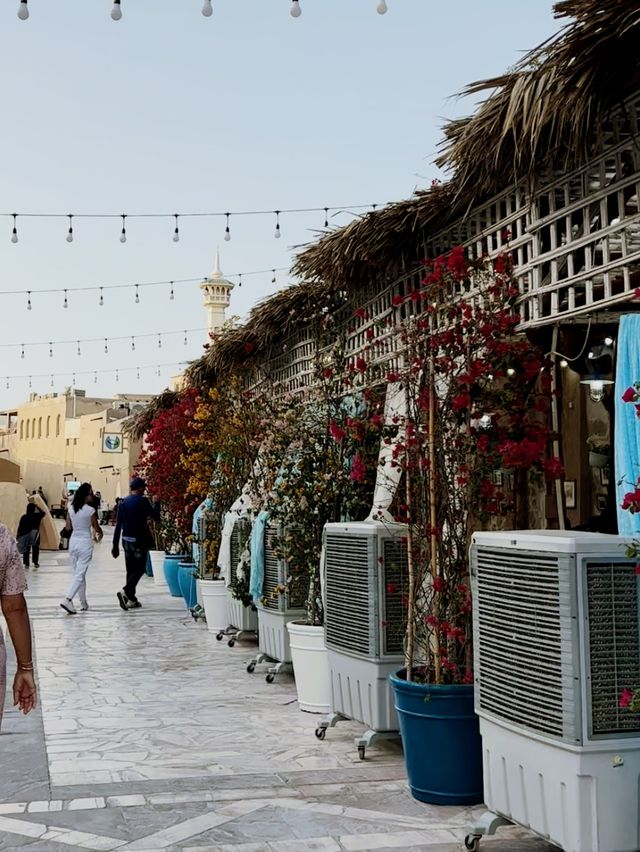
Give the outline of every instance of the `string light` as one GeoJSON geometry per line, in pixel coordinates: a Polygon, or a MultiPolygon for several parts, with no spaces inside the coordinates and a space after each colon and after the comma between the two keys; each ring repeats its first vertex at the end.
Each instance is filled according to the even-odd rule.
{"type": "Polygon", "coordinates": [[[15,214],[11,214],[13,218],[13,226],[11,238],[11,242],[14,244],[18,243],[17,222],[17,214],[13,213],[15,214]]]}
{"type": "Polygon", "coordinates": [[[97,372],[94,372],[94,383],[97,383],[98,378],[97,376],[97,372]]]}
{"type": "Polygon", "coordinates": [[[299,0],[292,0],[292,4],[290,9],[290,13],[291,17],[296,18],[300,17],[302,13],[302,10],[300,6],[299,0]]]}
{"type": "Polygon", "coordinates": [[[324,210],[325,216],[324,224],[324,228],[328,228],[329,226],[328,218],[329,208],[325,206],[324,210]]]}
{"type": "Polygon", "coordinates": [[[126,229],[126,214],[121,214],[122,222],[122,228],[120,238],[120,242],[124,244],[127,240],[126,229]]]}
{"type": "Polygon", "coordinates": [[[73,233],[73,215],[69,213],[69,226],[67,235],[66,240],[68,243],[72,243],[74,238],[73,233]]]}
{"type": "Polygon", "coordinates": [[[51,375],[50,380],[50,386],[53,387],[54,385],[54,379],[53,375],[51,375]]]}
{"type": "Polygon", "coordinates": [[[113,6],[111,12],[111,16],[112,20],[117,21],[121,20],[122,16],[121,4],[121,0],[113,0],[113,6]]]}
{"type": "Polygon", "coordinates": [[[175,296],[174,291],[174,283],[172,280],[170,283],[170,297],[169,295],[170,300],[174,300],[175,296]]]}
{"type": "Polygon", "coordinates": [[[21,359],[24,359],[25,357],[25,349],[24,344],[21,344],[21,359]]]}
{"type": "Polygon", "coordinates": [[[241,288],[242,286],[242,274],[240,273],[238,277],[239,279],[238,283],[238,287],[241,288]]]}
{"type": "Polygon", "coordinates": [[[226,217],[226,223],[224,239],[227,242],[231,240],[230,226],[229,223],[230,217],[230,213],[227,212],[225,215],[226,217]]]}
{"type": "Polygon", "coordinates": [[[27,291],[27,297],[28,295],[27,304],[27,310],[32,310],[31,295],[31,291],[27,291]]]}
{"type": "Polygon", "coordinates": [[[74,372],[72,375],[72,386],[74,386],[75,388],[76,382],[76,376],[74,372]]]}
{"type": "Polygon", "coordinates": [[[115,372],[115,381],[118,382],[119,380],[119,372],[117,369],[115,372]]]}
{"type": "Polygon", "coordinates": [[[99,302],[99,306],[102,307],[104,305],[103,288],[104,287],[100,287],[99,289],[100,293],[99,302]]]}
{"type": "Polygon", "coordinates": [[[64,297],[63,308],[66,309],[68,308],[68,300],[67,291],[65,288],[64,293],[64,297]]]}
{"type": "Polygon", "coordinates": [[[377,5],[376,10],[379,15],[383,15],[387,13],[388,9],[387,7],[386,0],[379,0],[379,1],[377,5]]]}
{"type": "Polygon", "coordinates": [[[32,388],[32,380],[31,376],[29,376],[29,380],[28,382],[29,388],[32,388]]]}
{"type": "Polygon", "coordinates": [[[173,241],[177,243],[180,239],[178,220],[179,218],[179,214],[174,214],[175,218],[175,227],[173,237],[173,241]]]}
{"type": "Polygon", "coordinates": [[[213,13],[213,9],[212,0],[204,0],[202,8],[202,15],[206,17],[211,17],[213,13]]]}
{"type": "Polygon", "coordinates": [[[17,14],[18,18],[23,21],[29,19],[28,0],[20,0],[19,6],[17,14]]]}
{"type": "Polygon", "coordinates": [[[135,350],[134,340],[156,338],[158,347],[162,349],[162,336],[169,337],[191,333],[195,334],[207,332],[205,328],[193,328],[188,329],[172,330],[161,332],[156,331],[142,334],[105,337],[84,338],[43,341],[37,341],[26,343],[0,343],[0,349],[19,348],[21,353],[25,353],[20,357],[25,357],[27,350],[42,347],[48,347],[48,354],[50,358],[54,357],[54,346],[75,345],[78,356],[83,345],[103,342],[105,354],[108,354],[108,344],[127,340],[132,344],[131,348],[135,350]]]}
{"type": "Polygon", "coordinates": [[[184,340],[183,342],[185,346],[188,345],[187,331],[185,329],[184,334],[184,340]]]}
{"type": "Polygon", "coordinates": [[[137,283],[135,286],[135,303],[138,304],[140,303],[139,289],[139,285],[137,283]]]}
{"type": "Polygon", "coordinates": [[[140,380],[140,369],[138,366],[137,370],[136,375],[137,380],[140,380]]]}
{"type": "MultiPolygon", "coordinates": [[[[142,375],[142,371],[148,370],[160,377],[162,368],[175,370],[184,368],[189,362],[185,361],[175,362],[142,366],[128,366],[115,368],[115,375],[119,381],[119,373],[134,373],[142,375]]],[[[31,388],[34,379],[47,379],[52,387],[55,379],[62,379],[69,376],[68,371],[60,373],[47,373],[23,375],[4,376],[1,380],[5,382],[5,388],[10,389],[12,380],[26,380],[31,388]]],[[[75,387],[78,376],[93,377],[94,383],[98,382],[98,375],[114,375],[114,367],[102,370],[89,369],[82,371],[76,371],[72,373],[72,383],[75,387]]]]}
{"type": "Polygon", "coordinates": [[[135,351],[135,339],[132,335],[131,340],[131,347],[132,351],[135,351]]]}
{"type": "Polygon", "coordinates": [[[281,237],[280,224],[279,219],[280,211],[276,210],[275,212],[276,218],[276,226],[274,236],[277,240],[281,237]]]}
{"type": "Polygon", "coordinates": [[[271,283],[274,284],[276,283],[276,271],[274,268],[272,271],[272,279],[271,283]]]}

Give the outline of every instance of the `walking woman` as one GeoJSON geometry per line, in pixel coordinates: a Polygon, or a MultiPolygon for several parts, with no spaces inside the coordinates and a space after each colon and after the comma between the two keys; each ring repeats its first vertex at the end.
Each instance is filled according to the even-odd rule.
{"type": "Polygon", "coordinates": [[[73,500],[68,512],[66,522],[66,529],[72,531],[69,548],[69,552],[73,573],[73,577],[65,597],[59,605],[69,614],[77,614],[72,599],[78,594],[81,612],[89,609],[86,596],[86,574],[91,562],[93,551],[93,536],[99,543],[104,535],[99,525],[95,508],[91,505],[93,498],[92,486],[88,483],[83,483],[74,493],[73,500]]]}
{"type": "MultiPolygon", "coordinates": [[[[25,715],[36,706],[36,691],[33,672],[31,632],[27,607],[23,594],[26,589],[26,584],[23,564],[15,542],[7,527],[0,523],[0,604],[17,657],[17,669],[13,684],[13,702],[25,715]]],[[[0,725],[2,720],[6,689],[6,651],[3,638],[3,632],[0,628],[0,725]]]]}

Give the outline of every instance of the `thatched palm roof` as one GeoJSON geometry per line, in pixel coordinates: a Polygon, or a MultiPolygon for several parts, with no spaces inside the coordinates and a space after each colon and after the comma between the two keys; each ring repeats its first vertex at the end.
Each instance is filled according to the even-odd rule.
{"type": "Polygon", "coordinates": [[[258,363],[263,364],[281,351],[282,342],[291,337],[294,332],[312,326],[343,302],[344,298],[339,292],[331,291],[319,284],[308,284],[304,283],[291,286],[265,299],[254,306],[245,322],[241,325],[224,329],[214,337],[206,353],[190,365],[186,372],[187,381],[195,387],[210,386],[217,380],[231,373],[252,370],[258,363]]]}
{"type": "Polygon", "coordinates": [[[146,407],[135,415],[127,418],[124,428],[126,433],[133,438],[139,440],[148,432],[152,422],[159,413],[172,407],[179,400],[179,392],[167,389],[152,399],[146,407]]]}
{"type": "Polygon", "coordinates": [[[436,162],[451,171],[450,183],[416,193],[412,198],[382,208],[338,231],[326,235],[300,253],[292,271],[306,280],[322,280],[336,286],[358,285],[397,269],[402,252],[416,248],[424,232],[433,234],[464,215],[465,211],[512,185],[552,167],[558,170],[585,161],[594,130],[607,114],[640,87],[640,0],[561,0],[553,6],[556,18],[574,18],[558,34],[526,55],[515,68],[503,76],[475,83],[466,88],[466,94],[493,92],[471,117],[450,122],[446,127],[442,153],[436,162]]]}

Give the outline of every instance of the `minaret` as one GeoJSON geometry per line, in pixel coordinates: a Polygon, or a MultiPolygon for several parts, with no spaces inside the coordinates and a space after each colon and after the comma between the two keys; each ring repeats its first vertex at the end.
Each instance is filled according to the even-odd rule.
{"type": "Polygon", "coordinates": [[[230,303],[230,295],[234,284],[225,279],[220,268],[220,260],[219,251],[216,251],[215,266],[211,276],[200,284],[203,295],[204,306],[207,312],[207,325],[209,334],[225,323],[225,312],[230,303]]]}

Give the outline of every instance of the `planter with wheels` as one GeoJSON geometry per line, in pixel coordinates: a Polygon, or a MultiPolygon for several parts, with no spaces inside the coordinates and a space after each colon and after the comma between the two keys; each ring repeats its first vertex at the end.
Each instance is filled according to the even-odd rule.
{"type": "Polygon", "coordinates": [[[166,584],[171,596],[176,597],[181,597],[181,593],[178,581],[178,566],[180,561],[184,560],[184,555],[170,554],[165,556],[163,563],[163,571],[166,584]]]}
{"type": "Polygon", "coordinates": [[[163,588],[167,588],[167,585],[164,572],[164,562],[166,555],[164,551],[160,550],[150,550],[149,555],[152,566],[152,574],[155,584],[163,588]]]}
{"type": "Polygon", "coordinates": [[[482,749],[478,718],[474,711],[474,685],[436,685],[407,682],[403,670],[390,677],[403,742],[404,756],[411,793],[418,801],[442,805],[468,805],[483,802],[482,749]]]}
{"type": "Polygon", "coordinates": [[[207,627],[210,632],[218,633],[226,630],[228,625],[227,614],[227,591],[224,579],[197,579],[197,585],[206,617],[207,627]]]}
{"type": "Polygon", "coordinates": [[[331,710],[331,679],[328,655],[324,640],[324,628],[320,626],[313,626],[301,621],[292,621],[287,623],[299,708],[305,712],[328,714],[331,710]]]}

